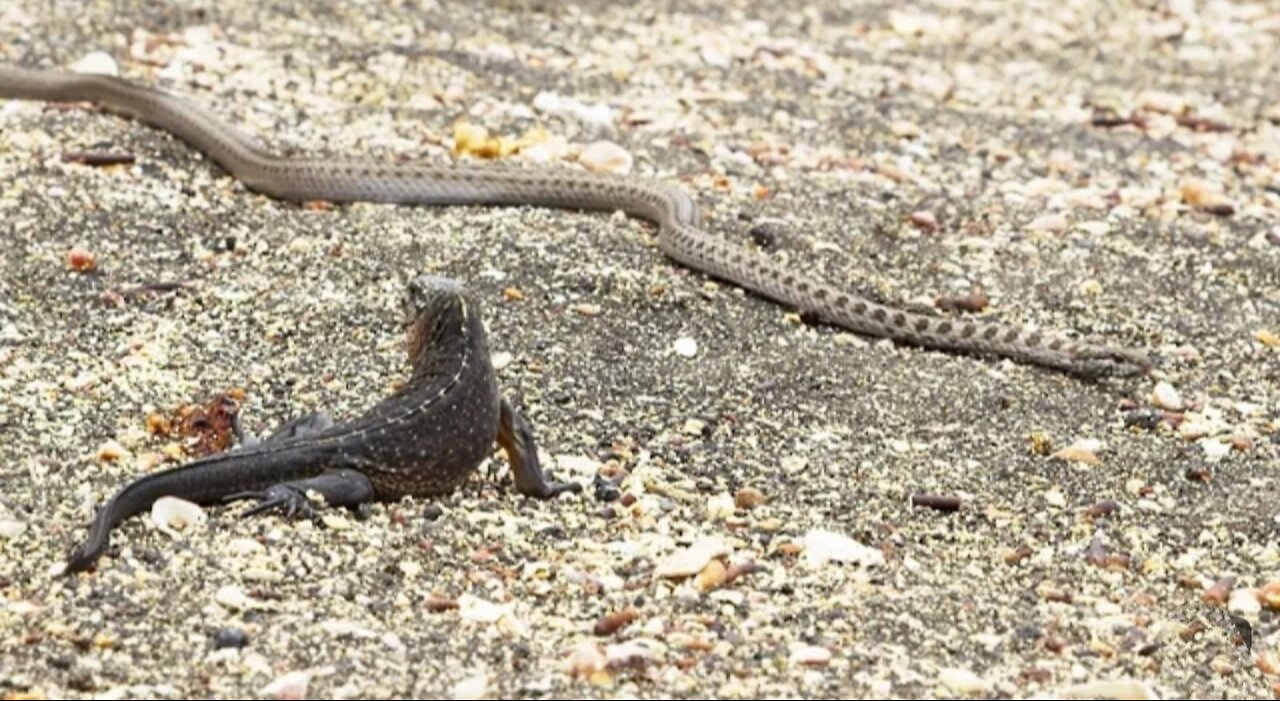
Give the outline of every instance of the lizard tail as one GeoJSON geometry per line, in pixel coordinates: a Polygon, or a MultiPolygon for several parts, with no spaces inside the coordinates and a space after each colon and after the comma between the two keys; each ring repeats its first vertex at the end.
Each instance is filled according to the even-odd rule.
{"type": "Polygon", "coordinates": [[[264,490],[274,484],[316,476],[324,470],[319,462],[300,459],[296,452],[263,451],[250,449],[219,454],[135,480],[120,490],[96,513],[87,537],[69,556],[64,572],[69,575],[89,569],[107,548],[111,530],[126,519],[147,509],[158,499],[165,496],[177,497],[200,504],[215,503],[229,493],[264,490]]]}

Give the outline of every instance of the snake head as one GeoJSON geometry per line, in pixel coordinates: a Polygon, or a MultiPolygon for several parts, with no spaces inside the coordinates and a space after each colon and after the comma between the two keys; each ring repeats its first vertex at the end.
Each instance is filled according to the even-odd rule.
{"type": "Polygon", "coordinates": [[[1154,365],[1150,357],[1141,351],[1100,346],[1081,346],[1072,353],[1071,371],[1082,376],[1091,378],[1104,377],[1120,377],[1147,374],[1153,369],[1154,365]]]}

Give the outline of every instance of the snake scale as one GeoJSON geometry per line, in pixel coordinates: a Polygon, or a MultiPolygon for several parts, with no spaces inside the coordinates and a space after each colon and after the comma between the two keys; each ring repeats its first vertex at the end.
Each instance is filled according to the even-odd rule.
{"type": "Polygon", "coordinates": [[[275,199],[294,201],[373,202],[426,205],[520,205],[589,210],[622,211],[657,223],[661,251],[680,264],[734,284],[847,330],[919,346],[979,355],[1005,357],[1086,377],[1135,374],[1151,368],[1148,358],[1140,351],[1076,341],[1061,334],[981,321],[935,317],[881,304],[830,285],[806,272],[782,264],[765,255],[711,235],[701,228],[698,206],[683,189],[665,182],[567,169],[460,163],[434,164],[401,164],[364,160],[284,158],[271,153],[252,138],[187,100],[115,77],[0,65],[0,97],[61,102],[88,102],[151,124],[189,143],[250,188],[275,199]]]}

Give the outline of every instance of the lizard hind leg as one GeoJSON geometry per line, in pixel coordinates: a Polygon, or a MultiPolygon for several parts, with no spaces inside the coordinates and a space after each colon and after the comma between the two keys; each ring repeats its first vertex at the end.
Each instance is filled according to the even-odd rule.
{"type": "Polygon", "coordinates": [[[540,467],[532,431],[527,422],[504,398],[501,403],[501,411],[497,441],[506,453],[512,469],[517,489],[521,494],[546,499],[554,497],[562,493],[582,491],[582,485],[575,482],[560,483],[549,480],[540,467]]]}
{"type": "Polygon", "coordinates": [[[355,508],[373,501],[375,494],[373,486],[367,476],[354,470],[341,469],[329,471],[312,478],[280,483],[261,491],[240,492],[226,496],[223,501],[235,501],[245,499],[256,499],[259,503],[244,512],[242,518],[279,509],[290,519],[300,516],[315,518],[316,506],[308,494],[313,492],[319,494],[328,506],[355,508]]]}

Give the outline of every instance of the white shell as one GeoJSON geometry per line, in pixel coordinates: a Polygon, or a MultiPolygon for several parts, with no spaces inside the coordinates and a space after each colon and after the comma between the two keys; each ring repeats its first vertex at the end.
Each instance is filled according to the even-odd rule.
{"type": "Polygon", "coordinates": [[[695,575],[702,571],[712,559],[727,554],[728,549],[724,542],[717,538],[703,538],[694,543],[690,547],[679,550],[665,558],[655,569],[655,576],[663,578],[672,578],[687,577],[695,575]]]}
{"type": "Polygon", "coordinates": [[[185,529],[193,525],[202,525],[208,518],[200,506],[188,501],[173,497],[162,497],[153,503],[151,513],[152,520],[160,529],[172,534],[177,530],[185,529]]]}
{"type": "Polygon", "coordinates": [[[306,698],[311,676],[311,672],[295,671],[284,674],[262,688],[259,693],[263,696],[276,699],[301,699],[306,698]]]}
{"type": "Polygon", "coordinates": [[[109,55],[99,50],[88,54],[69,66],[75,72],[85,74],[96,74],[114,76],[119,76],[120,71],[117,62],[109,55]]]}
{"type": "Polygon", "coordinates": [[[867,567],[884,565],[884,555],[878,550],[864,545],[842,534],[816,529],[808,532],[803,538],[804,558],[807,565],[814,569],[824,567],[831,561],[856,564],[867,567]]]}
{"type": "Polygon", "coordinates": [[[631,171],[633,162],[631,154],[616,143],[605,141],[597,141],[586,147],[579,156],[579,161],[589,170],[596,172],[603,172],[621,174],[626,174],[631,171]]]}

